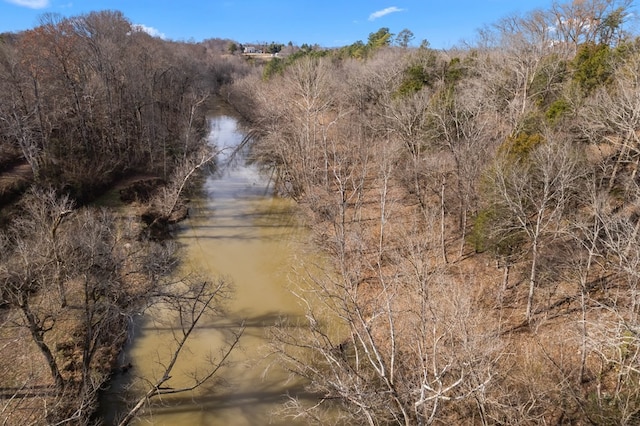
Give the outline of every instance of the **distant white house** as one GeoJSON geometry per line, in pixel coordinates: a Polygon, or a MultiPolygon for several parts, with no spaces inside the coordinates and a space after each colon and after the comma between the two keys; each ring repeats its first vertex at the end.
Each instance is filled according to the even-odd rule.
{"type": "Polygon", "coordinates": [[[263,51],[253,46],[245,46],[244,48],[244,52],[245,54],[249,54],[253,53],[255,54],[259,54],[263,53],[263,51]]]}

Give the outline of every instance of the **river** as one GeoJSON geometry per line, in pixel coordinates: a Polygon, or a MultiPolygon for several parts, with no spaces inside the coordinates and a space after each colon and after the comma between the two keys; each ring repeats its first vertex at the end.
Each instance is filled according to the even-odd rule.
{"type": "MultiPolygon", "coordinates": [[[[208,366],[207,353],[223,346],[228,330],[243,322],[246,327],[240,341],[240,347],[233,351],[230,365],[219,372],[214,381],[194,392],[156,401],[140,417],[138,424],[171,425],[231,425],[296,424],[290,420],[274,414],[287,399],[287,395],[301,396],[302,383],[290,379],[267,352],[267,329],[283,317],[295,317],[303,314],[295,298],[287,289],[294,257],[300,253],[301,238],[304,234],[294,215],[295,206],[292,201],[272,196],[267,177],[263,176],[253,167],[246,164],[241,156],[232,165],[208,177],[204,184],[202,198],[193,200],[189,219],[183,223],[176,240],[183,246],[184,268],[202,271],[213,276],[223,276],[234,281],[235,295],[229,306],[229,314],[224,321],[207,325],[198,330],[188,352],[183,354],[176,375],[196,370],[202,371],[208,366]]],[[[117,400],[131,384],[156,377],[161,369],[159,365],[167,360],[167,348],[172,340],[171,331],[156,325],[152,318],[145,318],[135,332],[132,344],[127,348],[123,362],[132,364],[131,370],[115,379],[104,400],[117,400]]],[[[235,117],[218,112],[210,117],[210,143],[229,152],[245,137],[235,117]]],[[[105,416],[106,423],[111,423],[117,415],[114,407],[105,416]]],[[[225,163],[228,155],[223,153],[219,161],[225,163]]]]}

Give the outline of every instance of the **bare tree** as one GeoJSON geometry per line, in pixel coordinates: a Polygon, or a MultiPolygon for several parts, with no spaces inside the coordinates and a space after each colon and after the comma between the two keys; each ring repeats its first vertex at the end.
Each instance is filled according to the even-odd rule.
{"type": "MultiPolygon", "coordinates": [[[[139,227],[130,222],[119,220],[106,210],[75,209],[67,197],[57,197],[54,191],[34,191],[26,201],[23,215],[0,238],[4,256],[0,265],[1,300],[15,330],[26,330],[38,354],[20,353],[27,357],[43,357],[49,371],[49,377],[27,377],[27,370],[14,373],[26,382],[26,389],[18,394],[4,409],[14,414],[17,404],[33,405],[37,398],[43,398],[46,410],[38,412],[49,422],[87,422],[96,407],[98,393],[110,375],[118,350],[127,337],[132,315],[147,306],[162,304],[169,313],[174,313],[185,328],[166,375],[157,387],[168,380],[172,367],[198,322],[212,314],[221,315],[221,304],[229,295],[229,284],[222,280],[213,284],[203,280],[190,284],[186,281],[178,285],[169,277],[177,263],[174,243],[161,244],[139,239],[139,227]],[[50,389],[50,393],[32,390],[39,388],[50,389]]],[[[224,360],[237,343],[241,331],[237,331],[223,355],[224,360]]],[[[198,387],[212,376],[214,372],[197,378],[193,388],[198,387]]],[[[17,339],[8,344],[15,350],[30,347],[26,345],[19,346],[17,339]]]]}
{"type": "MultiPolygon", "coordinates": [[[[75,210],[68,197],[57,197],[53,190],[34,190],[26,200],[23,215],[12,224],[6,236],[6,255],[0,267],[3,300],[12,311],[21,313],[21,319],[17,319],[15,324],[28,330],[32,340],[46,361],[50,373],[54,398],[49,401],[49,422],[73,418],[80,422],[86,420],[94,411],[98,392],[110,373],[112,353],[126,337],[129,317],[149,298],[148,290],[158,284],[157,273],[153,271],[154,265],[172,262],[169,250],[162,257],[157,250],[151,263],[146,257],[150,247],[136,238],[136,233],[129,230],[109,212],[89,209],[75,210]]],[[[48,380],[33,385],[51,386],[48,380]]]]}
{"type": "Polygon", "coordinates": [[[586,222],[578,221],[570,232],[575,238],[577,245],[574,252],[570,252],[569,259],[570,277],[576,275],[579,283],[578,287],[580,302],[581,317],[580,321],[581,335],[580,349],[581,353],[580,362],[580,370],[578,376],[578,383],[582,384],[586,380],[587,368],[587,358],[590,352],[588,347],[589,337],[589,322],[588,315],[590,303],[590,295],[594,289],[593,282],[597,282],[599,274],[599,267],[605,257],[601,239],[607,222],[606,207],[606,198],[598,189],[594,176],[590,181],[591,185],[588,189],[589,200],[586,205],[589,210],[586,222]]]}
{"type": "MultiPolygon", "coordinates": [[[[458,200],[458,225],[461,237],[461,243],[459,252],[461,257],[464,247],[466,238],[468,215],[477,211],[477,190],[476,186],[484,166],[495,149],[496,141],[500,137],[500,132],[495,124],[494,117],[481,92],[477,92],[474,83],[462,82],[457,86],[448,90],[444,89],[430,106],[426,113],[430,119],[430,128],[429,141],[437,147],[444,150],[452,160],[455,192],[458,200]]],[[[441,203],[444,203],[444,196],[441,196],[441,203]]]]}
{"type": "Polygon", "coordinates": [[[628,18],[632,4],[632,0],[586,0],[582,1],[553,2],[551,10],[554,20],[555,35],[561,42],[571,45],[576,50],[579,45],[584,43],[609,42],[618,40],[612,34],[623,31],[624,20],[628,18]]]}
{"type": "Polygon", "coordinates": [[[426,112],[432,96],[431,90],[426,88],[407,97],[394,97],[390,94],[385,106],[385,115],[392,133],[402,144],[410,159],[410,189],[415,195],[423,210],[427,210],[427,203],[424,185],[425,171],[424,161],[426,146],[426,137],[428,133],[428,116],[426,112]]]}
{"type": "Polygon", "coordinates": [[[271,88],[259,88],[260,113],[261,131],[264,139],[255,148],[254,154],[264,163],[272,165],[278,176],[280,190],[297,199],[316,182],[323,179],[327,183],[328,165],[328,158],[320,154],[327,151],[330,137],[328,133],[330,128],[335,125],[335,120],[342,114],[329,110],[336,100],[331,96],[333,84],[330,74],[331,65],[327,60],[308,58],[303,58],[286,69],[284,75],[279,79],[278,96],[288,101],[280,103],[271,102],[275,94],[270,92],[271,88]]]}
{"type": "Polygon", "coordinates": [[[223,305],[230,296],[230,283],[222,278],[214,282],[198,279],[186,278],[171,289],[164,289],[159,296],[158,302],[163,306],[159,309],[167,310],[172,318],[175,314],[175,320],[169,325],[173,328],[174,346],[170,349],[168,358],[163,362],[161,375],[153,379],[145,379],[150,385],[148,389],[118,422],[118,426],[124,426],[130,423],[153,398],[165,395],[184,393],[192,391],[200,387],[212,379],[216,374],[227,362],[229,356],[238,344],[244,329],[241,325],[230,333],[230,340],[224,348],[217,348],[219,354],[217,358],[212,354],[207,358],[211,366],[203,373],[193,372],[191,383],[177,387],[168,386],[174,374],[173,370],[182,353],[186,350],[190,338],[197,328],[207,322],[224,316],[223,305]]]}
{"type": "Polygon", "coordinates": [[[581,178],[578,157],[568,144],[556,135],[549,135],[546,141],[536,148],[527,159],[517,162],[513,156],[505,155],[499,159],[490,176],[492,196],[491,202],[499,217],[495,225],[505,239],[519,234],[527,240],[526,249],[530,254],[526,319],[529,323],[532,319],[535,289],[537,285],[538,264],[541,247],[557,238],[565,222],[564,218],[565,210],[570,206],[581,178]]]}
{"type": "MultiPolygon", "coordinates": [[[[503,70],[507,70],[508,74],[498,82],[502,87],[503,102],[508,102],[507,111],[512,129],[517,129],[525,115],[534,109],[533,100],[540,95],[539,90],[547,89],[547,85],[542,85],[538,88],[534,87],[534,82],[541,77],[544,71],[545,58],[553,53],[557,53],[553,41],[553,36],[550,32],[550,18],[544,11],[535,11],[523,17],[515,16],[504,19],[495,25],[498,35],[498,43],[494,57],[499,63],[498,67],[503,70]]],[[[548,80],[553,81],[553,76],[548,80]]]]}
{"type": "Polygon", "coordinates": [[[188,214],[188,208],[184,201],[184,194],[196,173],[212,162],[220,152],[211,147],[202,147],[199,152],[190,153],[175,169],[167,184],[162,186],[155,191],[141,215],[143,220],[147,225],[148,235],[155,238],[166,236],[169,226],[183,220],[188,214]]]}
{"type": "MultiPolygon", "coordinates": [[[[502,352],[500,340],[495,336],[490,339],[482,332],[467,295],[440,270],[434,269],[432,261],[438,254],[425,252],[423,235],[408,233],[403,237],[417,237],[410,242],[415,245],[400,253],[387,252],[402,270],[390,271],[385,268],[385,275],[376,281],[381,286],[372,288],[372,284],[351,285],[342,277],[316,277],[310,290],[298,293],[307,309],[305,328],[296,328],[286,324],[273,334],[288,368],[310,381],[309,390],[321,395],[326,403],[339,402],[345,416],[353,421],[360,419],[371,425],[384,421],[396,424],[431,424],[454,419],[457,411],[460,420],[475,416],[487,424],[491,421],[485,414],[489,406],[487,393],[494,376],[492,365],[502,352]],[[319,297],[320,309],[313,308],[319,297]]],[[[311,408],[293,404],[297,416],[307,416],[312,419],[322,407],[323,403],[311,408]]]]}
{"type": "Polygon", "coordinates": [[[603,87],[597,90],[579,111],[581,126],[582,131],[594,145],[606,153],[607,145],[612,147],[616,158],[608,178],[608,185],[609,191],[616,185],[619,172],[625,165],[630,165],[632,169],[628,182],[632,182],[637,175],[640,164],[640,139],[636,131],[640,125],[640,98],[638,94],[640,87],[640,54],[632,49],[631,54],[617,69],[611,87],[603,87]]]}
{"type": "MultiPolygon", "coordinates": [[[[375,197],[375,206],[362,211],[373,215],[367,220],[351,214],[352,205],[335,200],[344,213],[331,217],[336,230],[331,246],[339,247],[334,253],[336,272],[317,275],[302,269],[301,274],[310,276],[310,288],[303,285],[296,293],[306,308],[305,324],[285,324],[273,331],[275,348],[291,371],[309,380],[309,390],[324,397],[318,405],[310,408],[292,401],[293,415],[319,420],[325,402],[338,401],[344,417],[353,421],[361,419],[372,425],[384,422],[399,424],[431,424],[452,414],[444,408],[450,404],[463,405],[477,415],[485,405],[482,393],[493,377],[489,364],[501,351],[497,338],[486,347],[480,342],[487,342],[473,315],[469,298],[462,293],[451,296],[459,284],[440,267],[438,245],[434,244],[432,231],[437,218],[427,221],[420,215],[407,217],[408,211],[402,205],[394,178],[397,150],[379,140],[377,148],[383,155],[375,167],[369,166],[369,173],[375,173],[372,186],[364,193],[375,197]],[[457,345],[464,341],[464,351],[457,345]]],[[[335,187],[341,188],[350,175],[336,175],[335,187]]],[[[469,413],[460,408],[460,419],[469,413]]]]}
{"type": "Polygon", "coordinates": [[[60,309],[65,308],[67,304],[67,277],[65,273],[70,252],[63,242],[64,236],[60,235],[59,228],[64,218],[71,213],[73,205],[68,198],[58,199],[53,191],[35,191],[26,202],[27,210],[17,223],[8,238],[7,256],[2,269],[3,290],[5,301],[22,312],[24,320],[33,340],[44,357],[50,370],[57,392],[62,393],[65,387],[65,383],[58,360],[45,337],[53,328],[60,315],[60,309]],[[33,293],[40,294],[39,298],[32,297],[33,293]]]}

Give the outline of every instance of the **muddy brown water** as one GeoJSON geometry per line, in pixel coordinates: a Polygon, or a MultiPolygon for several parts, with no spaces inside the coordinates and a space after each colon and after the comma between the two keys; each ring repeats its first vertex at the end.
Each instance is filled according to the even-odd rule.
{"type": "MultiPolygon", "coordinates": [[[[284,317],[295,318],[303,314],[298,302],[289,290],[290,274],[303,245],[304,231],[295,218],[293,201],[271,196],[267,178],[240,159],[233,166],[207,178],[203,189],[204,197],[194,200],[190,217],[182,226],[177,239],[184,247],[184,270],[197,269],[213,276],[223,276],[234,281],[235,295],[229,306],[229,315],[222,321],[207,324],[196,331],[187,352],[183,353],[175,373],[174,386],[179,385],[180,377],[195,371],[203,372],[208,366],[207,353],[215,355],[224,344],[229,331],[243,321],[246,327],[238,348],[232,353],[230,365],[219,372],[216,379],[196,391],[156,400],[134,424],[173,425],[290,425],[296,423],[276,413],[289,396],[304,398],[301,382],[290,379],[267,349],[268,328],[284,317]]],[[[122,362],[132,364],[131,370],[115,378],[102,403],[106,424],[112,423],[124,406],[119,401],[123,395],[137,393],[133,384],[156,379],[162,370],[161,365],[167,362],[172,340],[172,330],[159,325],[160,311],[142,318],[122,362]]],[[[244,138],[237,119],[230,115],[216,114],[211,117],[211,143],[231,149],[244,138]]]]}

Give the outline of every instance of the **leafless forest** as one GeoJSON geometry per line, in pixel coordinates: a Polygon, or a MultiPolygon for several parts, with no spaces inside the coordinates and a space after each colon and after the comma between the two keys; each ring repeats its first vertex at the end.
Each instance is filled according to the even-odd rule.
{"type": "MultiPolygon", "coordinates": [[[[202,138],[209,132],[205,118],[211,95],[234,75],[239,77],[249,68],[241,58],[223,57],[214,43],[188,44],[163,41],[136,30],[119,12],[97,12],[75,18],[43,17],[39,26],[23,33],[0,35],[0,192],[2,228],[0,232],[0,420],[1,424],[92,424],[101,421],[93,418],[99,392],[110,376],[122,368],[115,362],[129,331],[133,316],[158,302],[171,307],[182,319],[184,340],[202,315],[219,315],[222,302],[228,295],[228,284],[213,277],[200,277],[195,273],[178,281],[170,276],[180,258],[166,230],[186,213],[182,196],[191,177],[217,154],[206,148],[202,138]],[[116,211],[98,199],[108,189],[125,189],[128,206],[116,211]]],[[[169,364],[164,378],[150,387],[148,398],[161,394],[159,387],[172,375],[169,364]]],[[[132,411],[122,422],[129,422],[141,407],[132,402],[132,411]]],[[[182,347],[180,338],[174,344],[177,357],[182,347]]]]}
{"type": "Polygon", "coordinates": [[[312,408],[293,398],[281,411],[318,424],[519,424],[632,425],[640,423],[640,132],[640,42],[635,31],[635,10],[632,0],[570,0],[520,16],[510,16],[481,29],[475,42],[447,51],[431,49],[426,41],[415,47],[409,29],[395,35],[384,27],[364,41],[332,51],[306,45],[265,63],[247,61],[221,41],[196,44],[168,43],[134,31],[118,13],[97,13],[71,20],[44,19],[42,25],[23,34],[3,36],[0,46],[0,147],[5,169],[28,162],[34,187],[5,189],[5,202],[17,198],[17,219],[6,218],[1,240],[0,413],[5,420],[28,407],[32,423],[89,422],[97,388],[111,370],[107,351],[117,349],[128,317],[157,298],[217,310],[218,297],[227,296],[222,282],[208,291],[199,279],[178,288],[165,278],[177,260],[170,241],[158,241],[151,225],[170,223],[187,178],[215,153],[201,151],[207,96],[216,92],[246,118],[253,137],[252,160],[274,176],[278,194],[296,199],[318,246],[327,252],[331,265],[300,265],[299,272],[314,283],[296,294],[308,305],[305,322],[272,329],[272,348],[293,374],[308,378],[308,390],[320,398],[312,408]],[[146,213],[123,220],[107,210],[81,206],[104,188],[133,173],[159,176],[168,184],[136,205],[146,213]]]}

